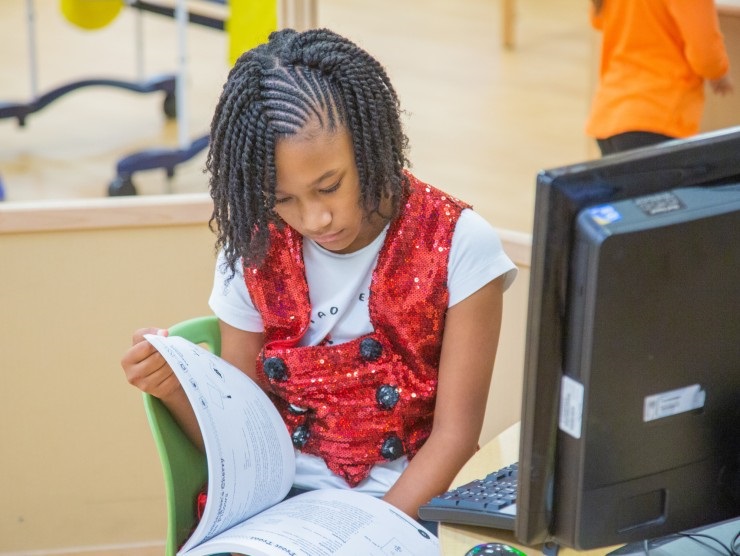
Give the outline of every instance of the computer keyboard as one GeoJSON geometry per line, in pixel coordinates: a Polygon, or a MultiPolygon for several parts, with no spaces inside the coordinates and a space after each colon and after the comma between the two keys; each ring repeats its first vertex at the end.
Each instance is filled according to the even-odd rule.
{"type": "Polygon", "coordinates": [[[475,480],[440,495],[419,508],[419,518],[426,520],[503,529],[514,530],[516,511],[517,480],[518,464],[515,463],[488,474],[485,478],[475,480]]]}

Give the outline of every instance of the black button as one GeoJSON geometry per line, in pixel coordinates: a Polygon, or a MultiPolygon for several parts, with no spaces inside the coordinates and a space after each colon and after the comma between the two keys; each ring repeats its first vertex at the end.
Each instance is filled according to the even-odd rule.
{"type": "Polygon", "coordinates": [[[360,343],[359,348],[361,357],[368,361],[372,361],[376,360],[381,356],[382,352],[382,345],[377,340],[368,337],[363,339],[360,343]]]}
{"type": "Polygon", "coordinates": [[[281,358],[275,357],[270,357],[264,360],[263,365],[264,370],[269,379],[276,381],[283,381],[287,379],[287,367],[285,363],[281,358]]]}
{"type": "Polygon", "coordinates": [[[301,448],[305,445],[309,438],[310,434],[308,427],[305,425],[300,425],[295,428],[291,436],[292,441],[293,445],[297,448],[301,448]]]}
{"type": "Polygon", "coordinates": [[[399,399],[399,393],[397,388],[388,384],[385,384],[378,387],[376,391],[376,400],[381,407],[385,409],[392,409],[397,403],[399,399]]]}
{"type": "Polygon", "coordinates": [[[394,460],[398,458],[403,455],[403,447],[401,439],[394,435],[387,438],[383,443],[381,450],[381,456],[390,461],[394,460]]]}

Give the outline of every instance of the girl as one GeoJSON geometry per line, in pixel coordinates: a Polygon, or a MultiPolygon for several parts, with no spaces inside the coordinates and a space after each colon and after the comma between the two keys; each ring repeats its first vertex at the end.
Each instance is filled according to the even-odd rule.
{"type": "MultiPolygon", "coordinates": [[[[273,32],[268,42],[240,56],[228,77],[213,117],[207,166],[214,209],[211,221],[220,253],[209,305],[221,321],[222,356],[264,387],[282,414],[297,450],[296,488],[304,490],[326,487],[355,488],[380,497],[415,517],[419,506],[447,489],[461,467],[477,449],[501,324],[502,295],[517,273],[492,227],[462,202],[422,182],[408,172],[398,98],[382,65],[355,44],[328,30],[273,32]]],[[[203,444],[184,391],[163,359],[142,336],[157,329],[138,330],[121,363],[131,384],[160,398],[196,443],[203,444]]]]}

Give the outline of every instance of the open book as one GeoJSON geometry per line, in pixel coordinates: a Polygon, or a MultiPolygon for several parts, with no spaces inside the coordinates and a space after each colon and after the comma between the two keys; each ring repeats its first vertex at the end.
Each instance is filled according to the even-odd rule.
{"type": "Polygon", "coordinates": [[[295,472],[295,452],[287,429],[279,413],[265,393],[243,372],[205,349],[182,338],[147,335],[147,339],[165,358],[179,379],[194,409],[204,440],[208,472],[207,501],[199,524],[179,552],[177,556],[203,556],[232,552],[254,556],[323,556],[334,555],[362,556],[408,555],[439,555],[439,541],[412,518],[393,506],[371,495],[343,489],[316,490],[283,500],[292,485],[295,472]]]}

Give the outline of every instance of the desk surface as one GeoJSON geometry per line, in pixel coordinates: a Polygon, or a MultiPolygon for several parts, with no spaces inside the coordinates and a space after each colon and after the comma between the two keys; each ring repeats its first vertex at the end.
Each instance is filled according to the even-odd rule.
{"type": "MultiPolygon", "coordinates": [[[[483,477],[490,471],[518,461],[519,433],[519,424],[515,423],[480,449],[462,469],[453,483],[453,487],[459,486],[477,478],[483,477]]],[[[540,555],[542,551],[541,547],[527,547],[516,541],[512,532],[487,528],[442,523],[439,529],[439,537],[443,556],[464,556],[469,549],[478,544],[485,542],[500,542],[514,546],[529,556],[540,555]]],[[[557,556],[602,556],[618,547],[614,546],[585,551],[578,551],[567,548],[561,548],[557,556]]]]}

